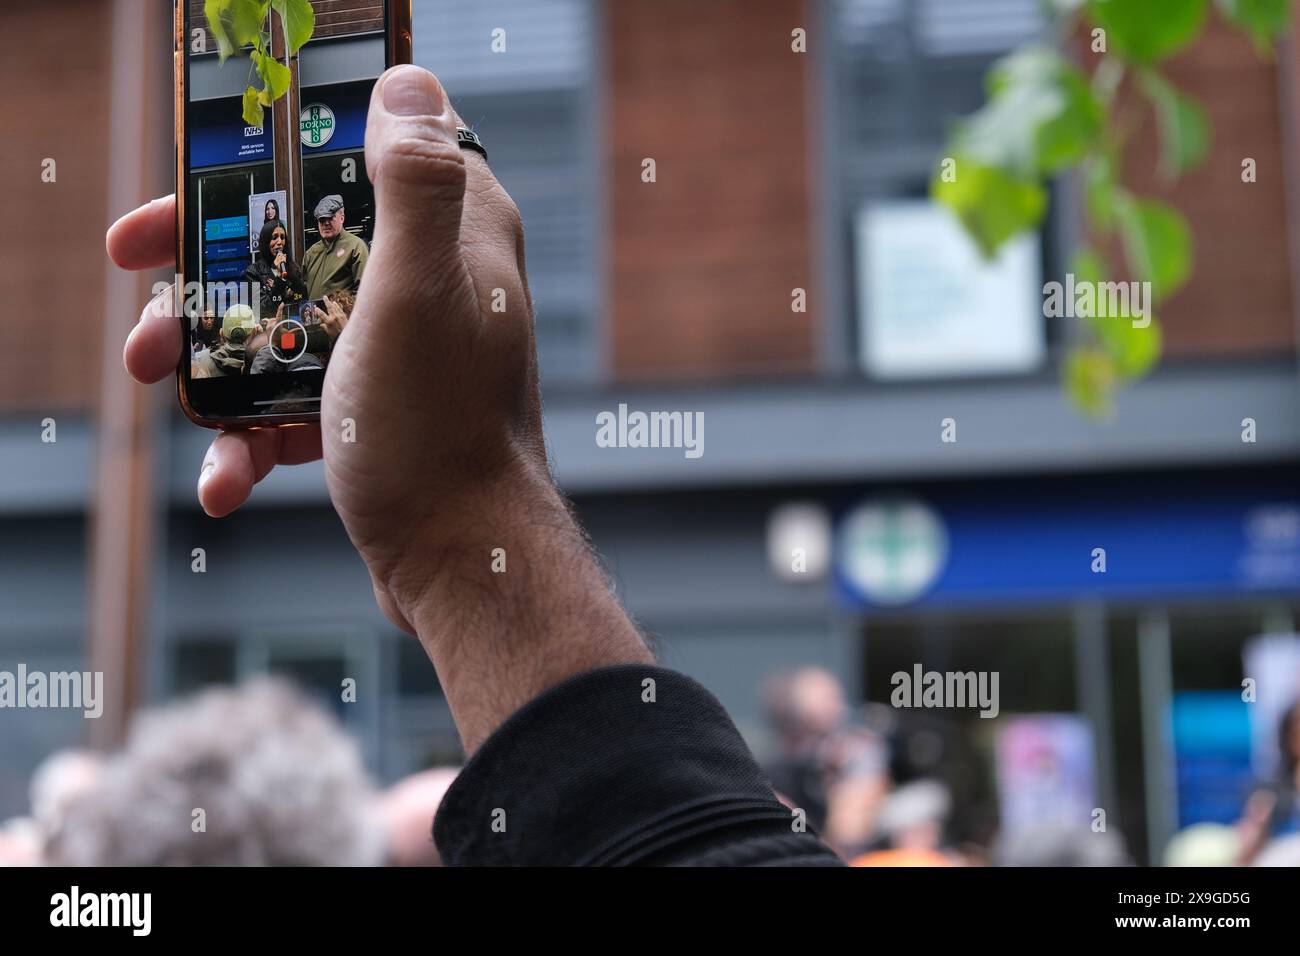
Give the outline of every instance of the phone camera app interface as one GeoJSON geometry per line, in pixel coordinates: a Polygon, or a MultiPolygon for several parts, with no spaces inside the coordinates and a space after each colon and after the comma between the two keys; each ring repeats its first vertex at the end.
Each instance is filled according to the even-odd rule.
{"type": "Polygon", "coordinates": [[[186,96],[187,162],[183,314],[189,319],[191,378],[289,374],[326,368],[335,343],[348,322],[368,257],[374,222],[374,200],[362,151],[370,92],[385,66],[385,21],[374,0],[329,0],[329,17],[319,18],[320,1],[187,0],[186,96]]]}

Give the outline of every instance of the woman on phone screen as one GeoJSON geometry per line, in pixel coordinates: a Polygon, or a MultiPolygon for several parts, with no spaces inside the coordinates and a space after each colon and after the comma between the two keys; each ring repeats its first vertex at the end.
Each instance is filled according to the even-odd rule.
{"type": "Polygon", "coordinates": [[[258,254],[245,271],[245,280],[250,283],[257,283],[260,289],[261,317],[273,316],[280,304],[297,301],[305,297],[307,289],[299,267],[289,258],[287,244],[287,231],[282,223],[275,221],[264,224],[259,237],[258,254]]]}

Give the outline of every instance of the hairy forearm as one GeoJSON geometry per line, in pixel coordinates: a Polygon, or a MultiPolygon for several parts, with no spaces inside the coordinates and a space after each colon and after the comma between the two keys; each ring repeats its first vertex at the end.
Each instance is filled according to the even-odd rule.
{"type": "Polygon", "coordinates": [[[653,657],[639,632],[608,587],[596,557],[557,490],[546,480],[511,489],[509,500],[480,500],[466,508],[441,540],[429,543],[425,561],[427,579],[408,616],[438,673],[466,750],[470,755],[513,712],[545,690],[574,675],[602,666],[653,661],[653,657]]]}

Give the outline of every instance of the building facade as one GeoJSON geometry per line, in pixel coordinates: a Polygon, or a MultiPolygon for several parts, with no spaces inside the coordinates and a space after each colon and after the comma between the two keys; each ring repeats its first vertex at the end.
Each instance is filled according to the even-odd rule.
{"type": "MultiPolygon", "coordinates": [[[[870,280],[897,235],[940,236],[923,199],[949,121],[978,107],[984,70],[1005,52],[1044,34],[1035,0],[823,0],[757,5],[735,1],[630,3],[415,0],[416,61],[439,74],[466,120],[480,132],[525,221],[552,460],[628,607],[656,641],[664,663],[696,676],[719,696],[760,754],[768,745],[757,688],[775,670],[816,662],[838,674],[855,701],[888,701],[892,675],[913,667],[1000,672],[1003,714],[1079,714],[1089,730],[1095,796],[1141,858],[1152,859],[1178,825],[1221,814],[1235,797],[1198,790],[1196,755],[1173,730],[1179,704],[1239,689],[1252,637],[1292,632],[1300,597],[1300,416],[1295,355],[1297,228],[1294,70],[1259,60],[1244,40],[1216,24],[1168,73],[1204,103],[1217,131],[1207,163],[1171,188],[1154,179],[1155,146],[1137,144],[1129,173],[1136,187],[1165,195],[1188,215],[1197,242],[1193,281],[1162,312],[1166,346],[1160,369],[1122,394],[1113,420],[1094,424],[1067,405],[1059,380],[1070,320],[1038,319],[1017,331],[995,324],[962,349],[939,350],[920,371],[881,343],[891,303],[870,280]],[[620,408],[702,413],[705,450],[600,448],[596,416],[620,408]],[[769,554],[781,508],[802,503],[829,520],[830,538],[804,525],[808,550],[826,553],[824,569],[792,577],[769,554]],[[1257,159],[1259,181],[1240,184],[1241,157],[1257,159]]],[[[313,687],[361,736],[371,768],[386,780],[458,754],[452,720],[418,644],[394,632],[374,608],[367,575],[329,506],[318,464],[273,473],[238,514],[215,522],[197,510],[192,481],[209,438],[156,397],[152,448],[156,488],[146,636],[137,659],[144,702],[271,669],[313,687]],[[343,678],[358,679],[357,704],[337,703],[343,678]],[[205,549],[206,572],[192,571],[193,548],[205,549]]],[[[85,656],[88,525],[97,451],[97,312],[104,297],[98,210],[130,208],[65,128],[15,114],[4,127],[23,131],[14,167],[29,171],[52,149],[73,177],[45,202],[18,194],[16,226],[5,238],[6,290],[27,314],[50,313],[49,337],[21,325],[1,379],[0,474],[0,665],[76,666],[85,656]],[[88,266],[70,286],[24,238],[46,228],[68,238],[65,254],[88,266]],[[58,417],[58,443],[40,443],[40,420],[58,417]],[[95,229],[75,216],[89,205],[95,229]]],[[[963,769],[952,786],[978,813],[967,839],[982,840],[997,822],[996,740],[974,713],[936,726],[938,752],[963,769]]],[[[1063,266],[1082,229],[1076,182],[1056,184],[1051,213],[1014,276],[1031,299],[1063,266]]],[[[29,769],[50,749],[77,741],[79,722],[31,721],[6,727],[0,810],[17,809],[29,769]]],[[[329,51],[365,41],[367,5],[328,0],[329,51]]],[[[0,15],[9,35],[49,35],[65,13],[19,2],[0,15]]],[[[978,321],[1003,321],[925,276],[911,292],[978,321]]],[[[80,108],[85,82],[69,77],[41,92],[52,115],[80,108]]],[[[112,5],[83,0],[76,14],[107,32],[112,5]]],[[[27,77],[41,51],[36,45],[7,69],[27,77]]],[[[108,72],[108,53],[100,47],[78,69],[108,72]]],[[[218,161],[211,176],[259,174],[218,161]]]]}

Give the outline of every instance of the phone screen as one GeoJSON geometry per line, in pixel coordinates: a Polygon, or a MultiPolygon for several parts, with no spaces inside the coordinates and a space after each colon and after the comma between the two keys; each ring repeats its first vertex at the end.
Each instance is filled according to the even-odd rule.
{"type": "Polygon", "coordinates": [[[261,27],[247,23],[248,11],[260,8],[257,0],[179,0],[184,51],[182,93],[184,139],[178,152],[179,264],[183,280],[182,323],[188,334],[188,353],[180,368],[183,403],[193,418],[219,420],[318,412],[321,389],[337,336],[349,316],[367,264],[374,227],[374,197],[363,154],[367,109],[375,81],[394,59],[392,0],[290,0],[267,8],[261,27]],[[293,16],[281,19],[281,6],[293,16]]]}

